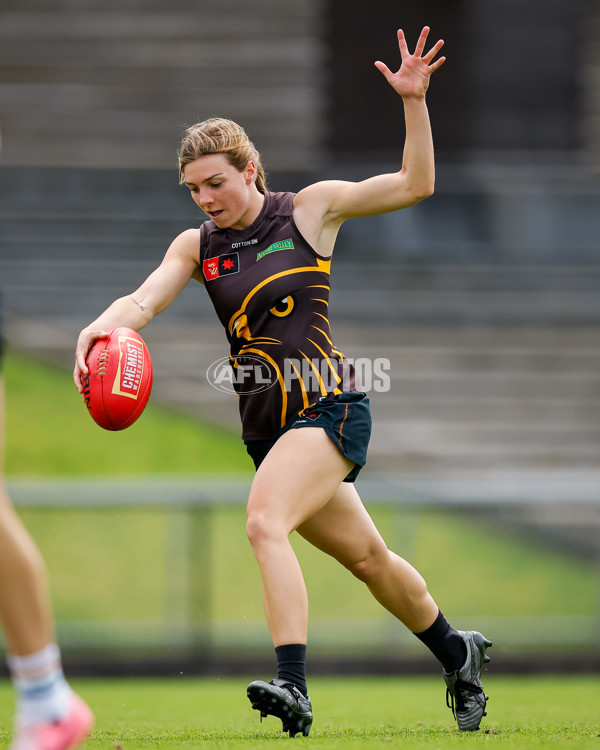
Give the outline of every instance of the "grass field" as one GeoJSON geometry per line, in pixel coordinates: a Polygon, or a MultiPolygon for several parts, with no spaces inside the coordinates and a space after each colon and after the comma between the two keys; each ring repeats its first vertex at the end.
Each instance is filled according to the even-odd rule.
{"type": "MultiPolygon", "coordinates": [[[[293,740],[281,732],[281,721],[270,717],[260,723],[257,712],[252,711],[245,695],[246,678],[198,679],[182,677],[175,679],[74,681],[73,686],[91,703],[96,715],[96,729],[87,747],[111,750],[135,750],[143,748],[267,748],[289,742],[334,750],[374,749],[394,747],[413,748],[495,747],[512,749],[550,747],[565,743],[570,748],[597,750],[600,745],[600,677],[564,678],[488,677],[483,684],[491,697],[488,704],[489,714],[478,733],[459,733],[444,698],[444,686],[441,678],[315,678],[309,683],[315,719],[309,738],[297,737],[293,740]]],[[[12,716],[12,700],[10,684],[0,682],[0,748],[8,745],[12,716]]]]}
{"type": "MultiPolygon", "coordinates": [[[[104,627],[102,638],[152,635],[152,626],[185,621],[194,585],[200,585],[210,616],[214,644],[227,648],[233,642],[267,646],[258,570],[245,535],[245,516],[243,504],[205,510],[196,537],[186,510],[139,509],[23,509],[21,515],[38,542],[47,562],[57,618],[82,632],[104,627]],[[109,621],[116,618],[121,624],[114,627],[109,621]]],[[[592,628],[600,585],[597,566],[494,531],[481,522],[454,519],[447,512],[372,507],[372,513],[389,545],[399,550],[424,573],[430,588],[448,616],[462,628],[474,622],[493,625],[492,639],[506,649],[516,637],[541,639],[539,618],[549,617],[552,623],[542,629],[547,639],[549,627],[554,638],[587,636],[574,631],[580,621],[586,629],[592,628]],[[458,543],[453,553],[454,569],[448,570],[442,535],[450,530],[458,543]],[[478,573],[465,588],[461,571],[468,570],[473,554],[478,557],[478,573]],[[527,618],[515,633],[511,618],[527,618]],[[411,528],[410,540],[404,535],[411,528]]],[[[361,640],[371,642],[402,637],[403,628],[392,628],[391,619],[362,585],[338,564],[296,536],[292,539],[302,563],[311,601],[311,630],[313,642],[326,645],[333,639],[338,649],[361,640]]]]}

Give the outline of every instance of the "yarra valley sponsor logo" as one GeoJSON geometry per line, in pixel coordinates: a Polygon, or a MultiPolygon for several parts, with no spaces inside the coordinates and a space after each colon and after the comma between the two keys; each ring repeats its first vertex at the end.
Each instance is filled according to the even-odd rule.
{"type": "Polygon", "coordinates": [[[286,239],[281,241],[275,242],[265,249],[257,253],[256,261],[273,252],[280,251],[286,249],[293,249],[294,247],[292,239],[286,239]]]}

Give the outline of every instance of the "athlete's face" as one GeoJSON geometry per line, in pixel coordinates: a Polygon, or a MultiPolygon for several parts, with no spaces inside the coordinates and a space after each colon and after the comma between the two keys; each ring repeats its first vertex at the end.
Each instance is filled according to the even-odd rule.
{"type": "Polygon", "coordinates": [[[256,188],[254,180],[256,171],[255,163],[250,160],[242,173],[231,165],[223,154],[211,154],[197,159],[184,167],[185,184],[190,190],[194,202],[221,228],[244,229],[254,221],[260,211],[264,197],[256,188]]]}

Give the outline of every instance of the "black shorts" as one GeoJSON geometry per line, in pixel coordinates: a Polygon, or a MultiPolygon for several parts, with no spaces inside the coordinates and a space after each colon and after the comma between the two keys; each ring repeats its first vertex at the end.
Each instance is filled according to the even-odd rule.
{"type": "Polygon", "coordinates": [[[365,465],[372,424],[369,397],[363,392],[353,392],[327,397],[294,415],[270,440],[250,440],[244,441],[249,454],[258,468],[271,448],[280,436],[292,429],[307,427],[322,427],[344,456],[355,464],[353,468],[345,478],[344,482],[354,482],[361,468],[365,465]]]}

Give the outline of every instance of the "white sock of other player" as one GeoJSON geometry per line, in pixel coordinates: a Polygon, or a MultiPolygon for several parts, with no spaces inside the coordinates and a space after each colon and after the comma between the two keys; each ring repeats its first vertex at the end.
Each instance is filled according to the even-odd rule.
{"type": "Polygon", "coordinates": [[[64,718],[70,709],[72,693],[63,673],[59,646],[53,643],[35,653],[23,656],[9,655],[7,661],[11,674],[12,680],[17,692],[17,714],[20,721],[26,724],[44,722],[53,722],[64,718]]]}

